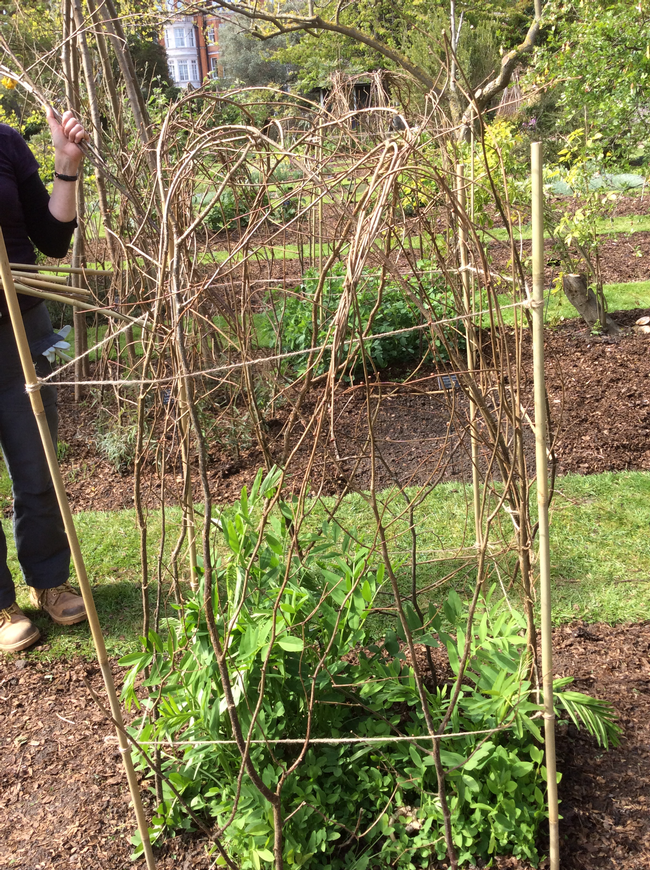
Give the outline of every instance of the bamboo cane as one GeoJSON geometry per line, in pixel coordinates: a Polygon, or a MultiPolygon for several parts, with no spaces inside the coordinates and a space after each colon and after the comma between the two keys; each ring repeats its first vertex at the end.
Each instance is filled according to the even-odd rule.
{"type": "MultiPolygon", "coordinates": [[[[464,164],[458,164],[456,181],[457,187],[457,198],[460,209],[458,218],[461,276],[462,276],[464,313],[471,315],[474,308],[474,302],[471,291],[471,281],[468,265],[468,235],[465,221],[466,203],[465,170],[464,164]]],[[[476,404],[470,395],[469,409],[472,470],[473,506],[477,549],[481,546],[482,533],[479,462],[479,452],[477,434],[477,411],[476,404]]],[[[474,324],[472,319],[468,318],[466,322],[466,347],[468,371],[471,378],[475,377],[475,346],[476,342],[474,324]]]]}
{"type": "Polygon", "coordinates": [[[18,270],[52,272],[66,274],[77,274],[99,276],[110,277],[114,274],[112,270],[102,270],[82,267],[37,265],[14,263],[9,263],[10,268],[18,270]]]}
{"type": "MultiPolygon", "coordinates": [[[[190,458],[191,448],[191,433],[189,404],[186,386],[184,379],[180,377],[178,385],[180,414],[178,420],[180,432],[181,460],[183,476],[182,521],[186,531],[188,544],[188,557],[190,569],[190,589],[197,590],[197,568],[198,564],[196,538],[196,528],[190,458]]],[[[181,331],[180,318],[180,306],[176,293],[172,293],[172,306],[177,324],[177,332],[181,331]]],[[[180,370],[180,360],[177,366],[180,370]]]]}
{"type": "Polygon", "coordinates": [[[148,869],[155,870],[155,861],[151,847],[146,819],[128,742],[123,733],[124,724],[104,640],[78,539],[57,458],[56,448],[52,440],[43,405],[39,384],[26,335],[17,297],[16,288],[12,278],[2,231],[0,229],[0,274],[2,278],[6,300],[32,407],[38,427],[69,543],[77,577],[87,614],[92,636],[110,704],[113,719],[118,723],[117,734],[138,827],[142,841],[148,869]]]}
{"type": "Polygon", "coordinates": [[[89,298],[93,298],[92,292],[80,287],[52,283],[47,280],[42,280],[33,278],[28,275],[24,275],[13,271],[14,281],[39,289],[48,290],[68,295],[81,296],[89,298]]]}
{"type": "MultiPolygon", "coordinates": [[[[35,286],[25,284],[20,280],[13,279],[13,285],[19,293],[56,302],[80,307],[89,310],[96,311],[98,306],[89,304],[68,294],[63,295],[59,287],[56,292],[45,290],[35,286]]],[[[3,287],[5,285],[3,280],[3,287]]]]}
{"type": "MultiPolygon", "coordinates": [[[[73,17],[71,0],[63,0],[62,7],[63,40],[61,58],[65,81],[66,98],[68,105],[78,117],[79,104],[77,84],[78,80],[78,55],[73,50],[73,17]]],[[[74,400],[77,404],[81,398],[82,362],[83,345],[82,338],[86,336],[85,327],[85,317],[77,308],[73,308],[74,344],[74,400]],[[84,327],[81,326],[81,319],[84,319],[84,327]]],[[[83,181],[75,186],[77,224],[74,234],[71,263],[74,268],[79,268],[83,260],[85,212],[83,199],[79,200],[83,190],[83,181]]],[[[71,276],[71,286],[80,286],[80,276],[76,273],[71,276]]]]}
{"type": "MultiPolygon", "coordinates": [[[[321,194],[318,203],[318,237],[319,251],[318,260],[319,276],[322,272],[323,266],[323,251],[324,229],[323,198],[321,194]]],[[[323,127],[319,122],[318,135],[318,166],[323,167],[323,127]]]]}
{"type": "MultiPolygon", "coordinates": [[[[17,282],[12,281],[12,285],[16,290],[22,294],[74,306],[89,311],[101,313],[106,315],[132,324],[137,322],[135,319],[116,311],[113,309],[106,309],[99,306],[88,304],[71,296],[65,296],[55,293],[45,291],[17,282]]],[[[7,286],[6,285],[3,278],[3,286],[7,286]]]]}
{"type": "Polygon", "coordinates": [[[532,201],[533,319],[534,386],[537,496],[539,519],[539,556],[541,604],[542,679],[543,683],[545,748],[547,775],[550,855],[550,870],[559,870],[559,821],[555,742],[555,720],[553,700],[552,629],[551,615],[547,448],[547,425],[544,359],[543,309],[544,303],[544,255],[542,145],[538,142],[531,145],[532,201]]]}
{"type": "Polygon", "coordinates": [[[56,285],[61,285],[68,286],[68,277],[64,275],[48,274],[42,274],[39,272],[22,270],[14,268],[12,268],[12,273],[14,277],[18,277],[23,279],[28,278],[31,280],[37,280],[47,282],[56,285]]]}

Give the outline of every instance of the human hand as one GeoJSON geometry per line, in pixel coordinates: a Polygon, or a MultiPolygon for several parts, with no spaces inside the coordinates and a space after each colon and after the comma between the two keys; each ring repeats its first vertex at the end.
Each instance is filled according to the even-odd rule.
{"type": "Polygon", "coordinates": [[[64,113],[60,122],[56,119],[52,108],[48,107],[46,115],[55,149],[55,168],[60,174],[73,175],[77,174],[83,155],[79,145],[82,141],[90,139],[83,126],[69,110],[64,113]]]}
{"type": "Polygon", "coordinates": [[[70,357],[63,352],[70,348],[70,343],[66,340],[71,330],[71,326],[67,325],[54,334],[54,338],[61,339],[55,342],[52,346],[43,352],[43,356],[47,358],[50,363],[54,363],[57,355],[64,359],[66,361],[70,361],[70,357]]]}

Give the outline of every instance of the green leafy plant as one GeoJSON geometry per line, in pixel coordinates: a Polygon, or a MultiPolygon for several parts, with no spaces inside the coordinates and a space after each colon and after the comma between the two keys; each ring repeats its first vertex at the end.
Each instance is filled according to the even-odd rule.
{"type": "Polygon", "coordinates": [[[69,443],[65,441],[59,440],[57,443],[57,458],[59,462],[65,462],[71,452],[71,448],[69,443]]]}
{"type": "Polygon", "coordinates": [[[273,223],[284,223],[295,217],[298,211],[298,198],[294,196],[292,182],[296,178],[296,173],[280,164],[274,171],[268,180],[268,186],[263,191],[261,186],[265,181],[259,172],[250,172],[250,177],[234,179],[233,185],[225,188],[206,217],[206,224],[213,232],[241,230],[249,225],[253,208],[266,210],[268,220],[273,223]]]}
{"type": "MultiPolygon", "coordinates": [[[[357,289],[356,305],[352,304],[348,319],[349,338],[353,341],[360,331],[368,334],[364,350],[378,370],[392,365],[418,360],[431,353],[438,359],[447,359],[444,342],[436,337],[433,348],[428,330],[415,328],[410,332],[379,338],[372,338],[385,333],[420,326],[423,322],[422,315],[401,286],[391,281],[386,282],[380,294],[380,280],[376,273],[363,275],[357,289]]],[[[308,270],[298,292],[287,299],[278,330],[282,336],[283,349],[287,351],[299,350],[321,345],[331,340],[332,322],[342,295],[345,279],[345,267],[340,263],[334,265],[325,278],[321,300],[317,303],[316,296],[319,280],[316,270],[308,270]],[[318,334],[313,336],[313,305],[318,305],[319,317],[318,334]]],[[[407,280],[413,293],[421,298],[426,294],[425,308],[430,308],[435,320],[453,316],[453,302],[440,277],[426,272],[417,281],[414,277],[407,280]]],[[[348,360],[348,370],[353,371],[362,364],[358,348],[348,360]]],[[[444,332],[450,341],[459,341],[463,347],[464,337],[447,327],[444,332]]],[[[326,350],[317,371],[322,373],[329,364],[330,355],[326,350]]],[[[299,371],[305,369],[306,362],[301,358],[294,365],[299,371]]],[[[348,340],[343,351],[347,354],[350,344],[348,340]]]]}
{"type": "Polygon", "coordinates": [[[107,461],[111,463],[118,472],[124,473],[131,469],[134,461],[137,436],[137,431],[135,423],[129,425],[115,421],[111,421],[99,427],[95,436],[97,450],[107,461]]]}
{"type": "MultiPolygon", "coordinates": [[[[248,757],[267,788],[281,796],[284,866],[316,868],[427,867],[433,857],[444,857],[443,822],[431,744],[400,626],[378,641],[369,633],[368,618],[383,581],[383,568],[370,565],[371,553],[355,535],[347,535],[333,521],[296,539],[294,505],[281,502],[269,510],[280,476],[274,469],[264,479],[260,471],[249,496],[245,488],[238,503],[213,517],[220,554],[213,603],[217,631],[227,655],[228,680],[242,734],[249,740],[248,757]]],[[[133,731],[144,746],[157,739],[172,743],[163,763],[167,781],[153,820],[152,837],[191,825],[191,818],[168,784],[172,783],[190,809],[224,828],[223,844],[238,867],[258,869],[273,862],[274,822],[271,807],[245,769],[233,737],[226,692],[209,635],[200,590],[169,623],[167,640],[151,632],[140,651],[120,661],[130,668],[123,690],[128,701],[142,706],[133,731]],[[143,700],[135,690],[137,677],[146,669],[143,700]],[[155,718],[150,715],[155,698],[159,700],[155,718]]],[[[545,771],[538,724],[541,709],[532,700],[522,631],[526,621],[490,596],[475,619],[469,638],[469,660],[442,746],[454,840],[462,863],[509,852],[536,862],[535,834],[545,815],[545,771]]],[[[458,673],[467,635],[468,608],[453,591],[440,609],[431,603],[425,625],[408,604],[404,614],[416,643],[445,646],[453,673],[458,673]]],[[[572,718],[611,740],[617,730],[609,706],[572,692],[563,707],[572,718]]],[[[449,686],[426,692],[427,705],[438,724],[450,707],[449,686]]]]}
{"type": "Polygon", "coordinates": [[[246,228],[250,221],[250,206],[247,201],[237,197],[231,188],[225,188],[221,194],[218,201],[209,212],[206,219],[207,226],[214,232],[219,232],[225,230],[231,231],[241,228],[246,228]]]}
{"type": "Polygon", "coordinates": [[[573,677],[557,678],[554,682],[554,704],[556,716],[560,719],[568,719],[578,728],[584,726],[591,735],[595,737],[601,747],[608,749],[611,743],[616,748],[620,743],[621,729],[617,722],[612,706],[608,703],[579,692],[566,691],[565,687],[573,683],[573,677]]]}
{"type": "Polygon", "coordinates": [[[529,152],[526,138],[518,125],[503,117],[498,117],[486,125],[483,140],[473,148],[468,142],[460,145],[463,161],[468,168],[474,164],[474,183],[471,188],[473,216],[476,224],[485,229],[491,229],[499,212],[494,210],[495,192],[501,201],[503,212],[511,211],[512,230],[515,235],[519,232],[519,225],[528,211],[530,196],[529,152]]]}
{"type": "Polygon", "coordinates": [[[602,134],[600,146],[603,156],[625,165],[631,156],[638,153],[641,142],[646,158],[648,154],[648,117],[645,111],[650,77],[650,54],[647,41],[647,7],[641,3],[630,3],[617,0],[596,6],[586,3],[567,3],[562,0],[552,0],[545,5],[544,13],[546,37],[535,50],[535,61],[531,66],[530,77],[541,94],[550,86],[550,97],[555,105],[551,140],[587,123],[602,134]]]}

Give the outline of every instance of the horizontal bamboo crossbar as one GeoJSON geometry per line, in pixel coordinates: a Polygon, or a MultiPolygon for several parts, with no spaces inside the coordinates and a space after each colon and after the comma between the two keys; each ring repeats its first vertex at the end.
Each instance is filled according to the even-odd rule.
{"type": "Polygon", "coordinates": [[[59,293],[48,292],[18,282],[14,282],[17,291],[22,294],[31,296],[73,306],[85,310],[100,313],[131,324],[136,323],[135,319],[109,308],[105,308],[95,305],[88,304],[70,296],[64,296],[59,293]]]}
{"type": "MultiPolygon", "coordinates": [[[[251,739],[247,741],[249,745],[290,745],[301,746],[306,744],[313,745],[351,745],[358,744],[367,745],[393,743],[405,743],[431,742],[499,733],[516,727],[516,723],[508,722],[494,728],[478,730],[437,734],[369,736],[365,737],[315,738],[310,737],[296,738],[273,738],[251,739]]],[[[183,740],[177,741],[164,739],[162,740],[146,740],[138,741],[139,746],[150,746],[174,748],[184,746],[237,746],[237,741],[233,739],[213,740],[183,740]]],[[[111,744],[118,742],[118,737],[108,734],[104,739],[104,743],[111,744]]],[[[530,718],[537,720],[542,718],[542,713],[537,713],[530,718]]]]}
{"type": "MultiPolygon", "coordinates": [[[[19,269],[12,269],[12,274],[21,278],[25,278],[25,277],[33,279],[41,278],[41,272],[30,271],[19,269]]],[[[57,275],[55,273],[42,275],[42,279],[51,282],[67,285],[68,277],[64,275],[57,275]]]]}
{"type": "Polygon", "coordinates": [[[102,270],[82,267],[37,265],[14,263],[10,263],[11,270],[17,270],[57,272],[64,274],[70,274],[89,275],[110,277],[115,273],[111,270],[102,270]]]}
{"type": "Polygon", "coordinates": [[[91,291],[81,288],[74,287],[67,285],[62,285],[45,280],[41,280],[29,277],[16,273],[12,273],[15,281],[39,289],[53,291],[57,293],[62,293],[67,295],[88,297],[92,299],[93,295],[91,291]]]}

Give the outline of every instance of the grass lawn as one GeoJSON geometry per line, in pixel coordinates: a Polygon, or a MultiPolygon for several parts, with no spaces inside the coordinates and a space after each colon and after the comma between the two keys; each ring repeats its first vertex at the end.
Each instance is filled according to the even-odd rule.
{"type": "MultiPolygon", "coordinates": [[[[597,233],[605,235],[650,231],[650,215],[632,215],[597,220],[597,233]]],[[[299,246],[295,244],[279,245],[261,246],[255,255],[262,260],[274,259],[299,260],[299,246]]],[[[203,252],[198,255],[198,261],[203,265],[213,263],[218,266],[230,257],[229,251],[216,249],[209,252],[203,252]]],[[[490,240],[505,241],[509,238],[506,229],[497,229],[484,232],[484,241],[489,244],[490,240]]],[[[315,240],[312,246],[313,256],[326,258],[331,252],[331,244],[325,243],[321,246],[315,240]]],[[[519,232],[515,233],[517,239],[530,240],[532,236],[531,225],[524,225],[519,232]]],[[[302,256],[308,259],[310,251],[308,244],[302,244],[302,256]]],[[[414,249],[418,249],[419,241],[414,236],[410,241],[410,246],[414,249]]],[[[233,258],[237,263],[242,259],[241,254],[236,254],[233,258]]],[[[90,268],[101,268],[103,264],[91,263],[90,268]]],[[[544,237],[549,237],[547,232],[544,237]]]]}
{"type": "MultiPolygon", "coordinates": [[[[87,333],[88,347],[92,348],[102,342],[106,337],[108,326],[105,324],[100,324],[97,328],[93,327],[88,328],[87,333]]],[[[143,347],[141,339],[142,333],[142,327],[134,324],[133,331],[135,355],[138,357],[143,357],[143,347]]],[[[120,347],[123,354],[123,360],[126,360],[126,334],[122,331],[119,336],[120,347]]],[[[66,352],[71,357],[74,353],[74,327],[66,339],[70,345],[70,350],[66,352]]],[[[102,347],[99,351],[91,350],[89,357],[91,362],[97,361],[105,351],[102,347]]],[[[119,338],[114,338],[109,353],[109,359],[116,360],[116,345],[119,338]]],[[[121,328],[122,324],[118,324],[118,329],[121,328]]]]}
{"type": "MultiPolygon", "coordinates": [[[[650,231],[650,215],[638,215],[618,216],[611,218],[604,218],[596,220],[596,233],[605,235],[609,234],[630,233],[650,231]]],[[[506,241],[509,237],[506,229],[499,228],[486,231],[485,236],[486,240],[506,241]]],[[[532,227],[528,225],[523,225],[520,232],[515,227],[515,238],[525,240],[532,240],[532,227]]],[[[545,233],[545,238],[550,238],[549,233],[545,233]]]]}
{"type": "MultiPolygon", "coordinates": [[[[641,232],[650,231],[650,214],[623,216],[601,219],[596,222],[597,233],[603,235],[641,232]]],[[[289,244],[285,246],[277,245],[267,247],[261,247],[259,255],[267,259],[271,257],[278,259],[294,260],[299,258],[299,250],[297,244],[289,244]]],[[[223,262],[230,256],[226,250],[216,250],[206,254],[200,254],[201,263],[213,262],[217,264],[223,262]]],[[[493,229],[484,233],[484,240],[487,244],[491,240],[498,241],[506,241],[509,237],[506,229],[493,229]]],[[[530,225],[524,225],[520,231],[514,231],[517,239],[528,240],[532,239],[532,229],[530,225]]],[[[328,256],[331,251],[331,246],[325,242],[322,246],[322,257],[328,256]]],[[[321,246],[315,241],[313,247],[313,256],[318,257],[321,252],[321,246]]],[[[414,237],[410,239],[410,248],[417,249],[420,241],[414,237]]],[[[309,254],[309,245],[305,243],[302,247],[303,257],[307,258],[309,254]]],[[[236,255],[235,260],[239,260],[241,255],[236,255]]],[[[549,238],[549,234],[545,232],[545,238],[549,238]]],[[[443,235],[438,240],[443,241],[443,235]]]]}
{"type": "MultiPolygon", "coordinates": [[[[650,559],[650,474],[641,471],[587,476],[570,475],[559,479],[551,510],[551,543],[554,622],[561,623],[580,618],[590,622],[603,621],[613,623],[650,619],[650,576],[644,567],[650,559]]],[[[138,533],[133,510],[107,513],[80,513],[75,519],[109,653],[120,656],[135,649],[142,629],[138,533]]],[[[422,588],[443,578],[455,568],[461,569],[452,582],[459,591],[468,590],[473,582],[471,511],[470,491],[456,484],[439,485],[417,511],[419,557],[418,586],[422,588]]],[[[46,657],[79,655],[93,657],[92,645],[87,625],[60,628],[31,610],[24,584],[18,583],[18,601],[44,631],[49,648],[31,654],[46,657]]],[[[410,540],[406,520],[400,516],[402,498],[391,491],[382,495],[391,550],[404,591],[408,593],[410,540]]],[[[345,500],[339,514],[342,525],[356,528],[366,544],[373,544],[374,531],[369,508],[360,496],[352,496],[345,500]]],[[[150,567],[153,580],[160,527],[160,515],[152,512],[149,537],[150,567]]],[[[510,541],[512,525],[504,512],[495,531],[495,545],[510,541]]],[[[173,544],[179,519],[178,509],[168,509],[168,550],[173,544]]],[[[15,577],[20,576],[7,519],[2,522],[9,541],[9,565],[15,577]]],[[[319,525],[332,501],[326,499],[324,504],[314,504],[310,522],[319,525]]],[[[423,600],[444,596],[447,587],[424,595],[423,600]]],[[[172,599],[163,599],[163,613],[173,614],[172,599]]],[[[377,617],[377,632],[382,631],[390,616],[377,617]]],[[[7,478],[0,480],[0,491],[7,497],[7,478]]],[[[508,565],[501,566],[502,580],[506,585],[508,565]]],[[[389,606],[391,597],[387,595],[379,603],[389,606]]],[[[154,582],[150,594],[155,597],[154,582]]]]}
{"type": "MultiPolygon", "coordinates": [[[[605,297],[607,301],[608,310],[612,312],[646,307],[650,306],[650,281],[622,283],[604,285],[605,297]]],[[[579,317],[577,310],[568,301],[561,289],[559,291],[547,290],[544,312],[545,316],[545,323],[551,326],[556,325],[563,320],[579,317]]],[[[506,324],[512,325],[514,318],[514,309],[506,308],[503,312],[503,319],[506,324]]],[[[499,303],[505,307],[513,301],[508,293],[499,295],[499,303]]],[[[489,326],[489,318],[484,315],[484,326],[489,326]]]]}
{"type": "MultiPolygon", "coordinates": [[[[650,306],[650,281],[604,285],[609,311],[625,310],[650,306]]],[[[560,321],[577,317],[578,313],[570,304],[563,293],[548,291],[545,309],[545,322],[549,325],[557,325],[560,321]]],[[[268,313],[264,311],[253,313],[253,323],[258,347],[268,349],[276,346],[276,338],[272,321],[268,313]]],[[[105,338],[107,325],[100,325],[98,329],[92,328],[88,329],[88,342],[90,348],[105,338]]],[[[219,315],[214,318],[215,325],[231,338],[234,347],[238,347],[237,337],[232,335],[225,319],[219,315]]],[[[141,339],[141,326],[134,326],[135,352],[139,358],[144,354],[141,339]]],[[[514,319],[514,310],[507,308],[502,312],[505,324],[512,324],[514,319]]],[[[505,306],[512,301],[508,294],[499,294],[499,303],[505,306]]],[[[118,338],[123,352],[126,345],[126,337],[123,332],[118,338]]],[[[74,346],[74,330],[70,331],[68,339],[72,349],[74,346]]],[[[89,356],[91,361],[97,361],[97,351],[91,351],[89,356]]],[[[110,359],[115,359],[115,345],[110,352],[110,359]]],[[[484,326],[490,325],[487,315],[484,319],[484,326]]]]}

